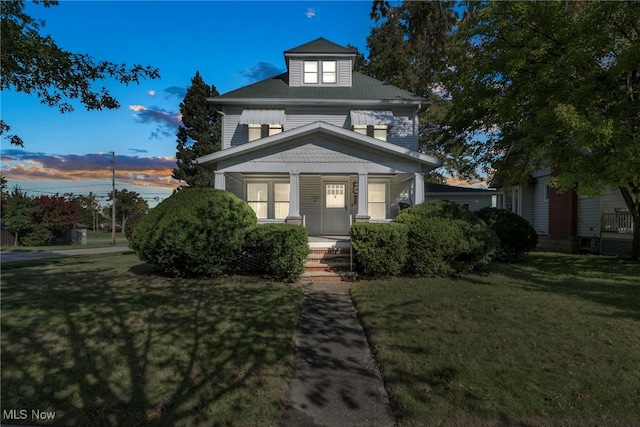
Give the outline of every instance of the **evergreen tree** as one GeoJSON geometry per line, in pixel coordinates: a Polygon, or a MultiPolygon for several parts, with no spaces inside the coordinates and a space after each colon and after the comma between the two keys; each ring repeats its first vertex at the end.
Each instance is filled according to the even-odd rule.
{"type": "Polygon", "coordinates": [[[214,175],[211,171],[193,163],[196,158],[221,150],[221,121],[220,116],[208,102],[207,98],[216,96],[219,94],[214,85],[208,86],[197,71],[195,75],[191,80],[192,85],[188,89],[184,99],[180,106],[183,125],[178,129],[177,138],[177,166],[173,171],[173,178],[181,181],[191,187],[214,187],[214,175]]]}

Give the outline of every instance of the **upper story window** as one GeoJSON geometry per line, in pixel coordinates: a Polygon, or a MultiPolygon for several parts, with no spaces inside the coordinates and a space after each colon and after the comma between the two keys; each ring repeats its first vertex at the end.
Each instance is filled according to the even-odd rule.
{"type": "Polygon", "coordinates": [[[337,83],[336,65],[336,61],[322,61],[322,83],[337,83]]]}
{"type": "Polygon", "coordinates": [[[249,142],[262,138],[281,133],[283,129],[282,125],[276,124],[248,124],[248,138],[249,142]]]}
{"type": "Polygon", "coordinates": [[[337,61],[303,61],[303,84],[316,84],[320,82],[324,84],[333,84],[337,83],[337,61]]]}
{"type": "Polygon", "coordinates": [[[304,61],[304,77],[303,82],[306,84],[311,84],[318,83],[318,61],[304,61]]]}
{"type": "Polygon", "coordinates": [[[283,125],[285,122],[285,110],[254,109],[246,109],[242,111],[238,124],[247,125],[248,139],[249,142],[262,138],[277,134],[283,132],[283,125]]]}
{"type": "Polygon", "coordinates": [[[387,141],[389,127],[385,125],[354,125],[353,127],[355,132],[372,137],[380,140],[387,141]]]}

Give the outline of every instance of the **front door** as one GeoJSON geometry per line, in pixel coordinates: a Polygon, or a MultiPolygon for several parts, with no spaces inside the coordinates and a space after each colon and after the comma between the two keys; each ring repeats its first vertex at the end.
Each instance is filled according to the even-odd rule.
{"type": "Polygon", "coordinates": [[[323,234],[334,235],[345,235],[349,233],[348,198],[347,187],[348,189],[348,181],[328,181],[323,183],[324,189],[323,212],[323,234]]]}

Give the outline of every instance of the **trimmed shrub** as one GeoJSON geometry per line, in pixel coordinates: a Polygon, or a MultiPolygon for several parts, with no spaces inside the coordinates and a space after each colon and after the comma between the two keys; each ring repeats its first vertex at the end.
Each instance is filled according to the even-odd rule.
{"type": "Polygon", "coordinates": [[[217,276],[226,272],[243,247],[247,231],[257,224],[256,215],[248,205],[230,192],[208,188],[186,188],[176,192],[153,209],[134,229],[130,245],[136,252],[140,259],[158,267],[168,274],[183,277],[206,277],[217,276]]]}
{"type": "Polygon", "coordinates": [[[39,224],[33,227],[21,240],[21,244],[25,246],[46,246],[51,245],[53,237],[52,232],[45,225],[39,224]]]}
{"type": "Polygon", "coordinates": [[[289,224],[265,224],[254,227],[247,233],[246,238],[244,255],[238,260],[239,266],[240,271],[249,267],[252,272],[261,272],[275,279],[290,282],[298,281],[304,271],[304,262],[309,253],[307,230],[303,227],[289,224]]]}
{"type": "Polygon", "coordinates": [[[409,248],[406,267],[406,272],[413,275],[424,276],[451,276],[465,267],[458,259],[461,255],[469,252],[470,245],[464,234],[464,225],[461,221],[448,218],[430,217],[415,223],[409,228],[408,237],[408,244],[409,248]]]}
{"type": "Polygon", "coordinates": [[[512,262],[516,261],[524,254],[535,248],[538,242],[538,237],[536,231],[526,219],[508,210],[487,207],[478,211],[477,214],[497,235],[500,241],[500,250],[496,257],[497,260],[505,262],[512,262]]]}
{"type": "Polygon", "coordinates": [[[490,262],[499,249],[499,241],[496,235],[480,218],[453,202],[438,200],[434,200],[405,209],[397,216],[396,221],[409,226],[409,253],[408,272],[412,274],[425,275],[448,275],[454,272],[467,273],[490,262]],[[448,222],[433,221],[434,218],[447,219],[448,222]],[[429,250],[433,251],[433,259],[429,259],[429,250]],[[449,265],[448,269],[443,268],[442,263],[449,265]],[[415,253],[414,248],[418,249],[419,255],[415,253]],[[442,227],[439,233],[437,227],[442,227]],[[440,242],[426,240],[436,240],[440,242]]]}
{"type": "Polygon", "coordinates": [[[350,233],[355,262],[359,271],[372,276],[396,276],[402,273],[407,257],[407,236],[408,228],[404,224],[392,223],[356,223],[351,226],[350,233]]]}

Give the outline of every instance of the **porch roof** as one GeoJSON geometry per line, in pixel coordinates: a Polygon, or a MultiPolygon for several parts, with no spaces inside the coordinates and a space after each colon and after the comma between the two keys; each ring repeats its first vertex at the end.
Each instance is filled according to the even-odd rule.
{"type": "Polygon", "coordinates": [[[262,151],[272,150],[279,145],[287,143],[303,137],[315,134],[323,134],[339,138],[355,145],[375,151],[383,155],[389,155],[413,161],[430,170],[434,169],[442,165],[442,161],[434,157],[399,146],[321,121],[312,123],[277,134],[223,150],[197,158],[193,162],[215,170],[219,162],[232,159],[239,156],[254,155],[258,157],[262,151]]]}

